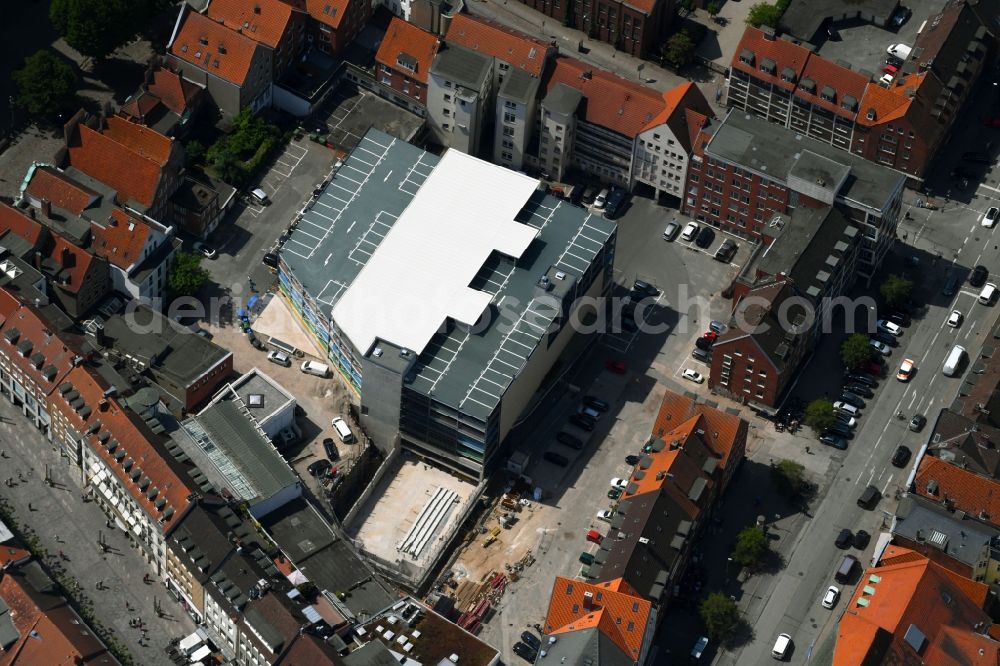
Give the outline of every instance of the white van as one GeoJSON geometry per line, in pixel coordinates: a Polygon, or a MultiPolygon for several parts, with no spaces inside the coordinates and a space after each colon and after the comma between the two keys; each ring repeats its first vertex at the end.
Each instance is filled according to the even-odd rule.
{"type": "Polygon", "coordinates": [[[998,290],[997,285],[988,282],[982,289],[982,290],[978,297],[979,303],[986,305],[992,305],[997,296],[998,290]]]}
{"type": "Polygon", "coordinates": [[[300,368],[303,373],[310,374],[324,378],[329,376],[330,369],[328,365],[314,361],[305,361],[301,364],[300,368]]]}
{"type": "Polygon", "coordinates": [[[771,653],[773,658],[779,660],[784,660],[788,653],[791,642],[791,635],[783,633],[778,636],[771,653]]]}
{"type": "Polygon", "coordinates": [[[902,63],[906,61],[910,55],[912,48],[906,44],[898,43],[887,47],[886,51],[888,60],[902,63]]]}
{"type": "Polygon", "coordinates": [[[960,345],[955,345],[950,352],[943,365],[943,374],[950,377],[956,374],[964,359],[967,351],[960,345]]]}
{"type": "Polygon", "coordinates": [[[343,443],[353,443],[355,438],[353,434],[346,422],[342,417],[336,417],[332,419],[332,425],[343,443]]]}

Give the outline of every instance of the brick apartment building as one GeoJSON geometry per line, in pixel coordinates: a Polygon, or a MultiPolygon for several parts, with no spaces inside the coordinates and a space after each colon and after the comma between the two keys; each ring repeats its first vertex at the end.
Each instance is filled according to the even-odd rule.
{"type": "Polygon", "coordinates": [[[664,37],[676,12],[676,3],[671,0],[636,0],[629,2],[590,0],[520,0],[526,5],[567,26],[585,33],[591,38],[614,45],[618,49],[635,56],[643,57],[651,54],[664,37]]]}
{"type": "Polygon", "coordinates": [[[276,82],[282,77],[301,52],[306,42],[305,34],[308,18],[306,13],[278,0],[256,0],[249,2],[242,0],[211,0],[206,10],[207,17],[231,30],[247,37],[270,50],[273,70],[273,78],[276,82]]]}
{"type": "Polygon", "coordinates": [[[833,63],[801,44],[777,36],[772,29],[747,27],[731,62],[727,105],[906,174],[913,182],[922,180],[939,148],[949,136],[954,123],[981,74],[988,55],[990,33],[966,2],[957,2],[925,21],[913,44],[911,55],[887,85],[879,82],[882,73],[853,68],[840,61],[833,63]]]}
{"type": "Polygon", "coordinates": [[[440,43],[436,36],[398,18],[393,17],[377,52],[376,57],[377,68],[376,79],[384,96],[388,97],[397,104],[421,116],[426,115],[428,73],[440,43]]]}

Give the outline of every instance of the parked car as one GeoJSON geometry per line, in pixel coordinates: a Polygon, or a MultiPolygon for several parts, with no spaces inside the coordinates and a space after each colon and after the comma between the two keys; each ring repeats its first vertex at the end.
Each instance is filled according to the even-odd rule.
{"type": "Polygon", "coordinates": [[[841,401],[848,403],[859,409],[863,409],[866,405],[864,400],[859,396],[848,391],[843,391],[840,397],[841,401]]]}
{"type": "Polygon", "coordinates": [[[709,341],[710,343],[714,344],[718,338],[718,333],[710,329],[703,334],[702,338],[709,341]]]}
{"type": "Polygon", "coordinates": [[[838,424],[842,424],[851,429],[855,429],[858,423],[857,419],[848,415],[840,413],[836,413],[835,417],[838,423],[838,424]]]}
{"type": "Polygon", "coordinates": [[[532,633],[528,631],[524,631],[521,635],[521,641],[527,645],[531,648],[536,651],[540,648],[541,642],[539,638],[532,633]]]}
{"type": "Polygon", "coordinates": [[[200,241],[196,241],[193,245],[194,250],[209,259],[215,259],[217,256],[217,251],[208,245],[200,241]]]}
{"type": "Polygon", "coordinates": [[[846,414],[853,417],[857,417],[860,413],[859,409],[848,403],[841,401],[837,401],[832,404],[835,411],[846,414]]]}
{"type": "Polygon", "coordinates": [[[962,312],[956,309],[951,312],[948,318],[947,323],[949,327],[958,328],[961,324],[963,320],[964,316],[962,312]]]}
{"type": "Polygon", "coordinates": [[[640,461],[640,456],[633,454],[628,454],[625,459],[625,463],[628,465],[633,466],[637,465],[640,461]]]}
{"type": "Polygon", "coordinates": [[[586,406],[601,412],[609,411],[610,405],[606,402],[600,399],[590,395],[587,395],[582,398],[582,403],[586,406]]]}
{"type": "Polygon", "coordinates": [[[718,249],[715,255],[716,260],[728,263],[738,250],[738,245],[731,239],[725,239],[718,249]]]}
{"type": "Polygon", "coordinates": [[[892,351],[890,347],[884,343],[874,339],[869,340],[869,345],[876,351],[884,356],[890,356],[892,351]]]}
{"type": "Polygon", "coordinates": [[[633,284],[632,292],[638,296],[647,297],[655,297],[659,294],[659,290],[653,285],[642,280],[636,279],[633,284]]]}
{"type": "Polygon", "coordinates": [[[833,435],[848,440],[852,438],[853,434],[849,426],[848,425],[838,422],[821,433],[823,435],[833,435]]]}
{"type": "Polygon", "coordinates": [[[844,549],[849,548],[853,541],[853,534],[850,529],[843,528],[839,533],[835,541],[836,548],[844,549]]]}
{"type": "Polygon", "coordinates": [[[613,488],[618,488],[624,490],[628,485],[628,479],[617,477],[613,477],[610,482],[610,486],[613,488]]]}
{"type": "Polygon", "coordinates": [[[570,448],[577,450],[582,450],[584,447],[584,442],[579,438],[569,433],[563,432],[559,432],[556,436],[557,442],[570,448]]]}
{"type": "Polygon", "coordinates": [[[212,340],[214,336],[211,332],[206,329],[198,328],[195,333],[199,336],[204,338],[207,340],[212,340]]]}
{"type": "Polygon", "coordinates": [[[878,341],[890,347],[898,346],[898,342],[896,338],[890,334],[886,333],[880,331],[870,335],[870,338],[878,341]]]}
{"type": "Polygon", "coordinates": [[[697,349],[702,350],[706,352],[710,351],[712,346],[712,341],[704,337],[700,337],[695,340],[695,345],[697,349]]]}
{"type": "Polygon", "coordinates": [[[568,419],[571,424],[585,431],[589,432],[594,430],[596,423],[592,418],[587,415],[575,413],[575,414],[570,415],[568,419]]]}
{"type": "Polygon", "coordinates": [[[269,197],[263,189],[259,188],[255,188],[249,192],[249,196],[258,204],[264,206],[270,205],[271,202],[269,197]]]}
{"type": "Polygon", "coordinates": [[[866,548],[870,541],[871,536],[866,530],[859,530],[854,534],[853,543],[854,547],[862,550],[866,548]]]}
{"type": "Polygon", "coordinates": [[[604,216],[608,219],[613,219],[621,213],[627,197],[626,191],[617,187],[613,187],[607,199],[604,211],[604,216]]]}
{"type": "Polygon", "coordinates": [[[566,467],[569,462],[568,458],[555,452],[547,451],[543,455],[543,459],[560,467],[566,467]]]}
{"type": "Polygon", "coordinates": [[[892,18],[893,25],[898,28],[902,26],[911,16],[912,12],[909,8],[900,6],[896,11],[892,18]]]}
{"type": "Polygon", "coordinates": [[[910,449],[904,445],[899,445],[895,451],[891,459],[891,464],[896,467],[902,468],[907,464],[911,457],[912,453],[910,449]]]}
{"type": "Polygon", "coordinates": [[[620,489],[616,488],[610,488],[607,493],[607,497],[611,500],[618,500],[624,492],[620,489]]]}
{"type": "Polygon", "coordinates": [[[868,510],[872,510],[876,506],[882,495],[878,488],[873,485],[868,485],[857,501],[858,506],[868,510]]]}
{"type": "Polygon", "coordinates": [[[844,390],[848,391],[863,398],[869,399],[875,396],[873,392],[867,385],[855,383],[849,383],[844,386],[844,390]]]}
{"type": "Polygon", "coordinates": [[[512,649],[515,654],[530,663],[534,663],[537,657],[537,652],[522,642],[519,641],[514,644],[512,649]]]}
{"type": "Polygon", "coordinates": [[[924,415],[920,414],[915,414],[911,419],[909,423],[909,429],[914,432],[920,432],[926,424],[927,419],[924,415]]]}
{"type": "Polygon", "coordinates": [[[685,226],[683,231],[681,235],[682,240],[689,241],[693,240],[697,236],[699,232],[700,227],[697,223],[692,221],[685,226]]]}
{"type": "Polygon", "coordinates": [[[584,190],[581,199],[581,201],[584,205],[589,206],[594,203],[597,193],[597,189],[593,186],[587,186],[584,190]]]}
{"type": "Polygon", "coordinates": [[[791,647],[792,641],[791,636],[786,633],[780,633],[771,651],[772,658],[783,661],[787,656],[791,647]]]}
{"type": "Polygon", "coordinates": [[[875,376],[882,376],[885,374],[886,370],[881,360],[872,359],[862,365],[861,370],[875,376]]]}
{"type": "Polygon", "coordinates": [[[311,476],[317,477],[325,475],[332,469],[332,465],[329,460],[321,459],[310,464],[307,468],[307,470],[311,476]]]}
{"type": "Polygon", "coordinates": [[[1000,214],[1000,208],[994,207],[990,207],[985,214],[980,225],[987,228],[992,228],[996,225],[998,217],[1000,214]]]}
{"type": "Polygon", "coordinates": [[[710,246],[714,240],[715,236],[714,230],[710,227],[707,226],[702,228],[699,232],[695,242],[696,245],[701,248],[706,248],[710,246]]]}
{"type": "Polygon", "coordinates": [[[897,337],[902,335],[903,333],[901,326],[891,321],[885,319],[877,320],[877,330],[897,337]]]}
{"type": "Polygon", "coordinates": [[[334,441],[332,438],[326,437],[322,443],[326,456],[331,460],[335,460],[339,459],[339,454],[334,441]]]}
{"type": "Polygon", "coordinates": [[[284,367],[291,367],[291,360],[287,353],[279,351],[270,351],[267,356],[267,360],[284,367]]]}
{"type": "Polygon", "coordinates": [[[685,369],[682,374],[683,378],[698,384],[704,383],[704,376],[700,373],[692,369],[685,369]]]}
{"type": "Polygon", "coordinates": [[[268,252],[263,255],[262,262],[263,264],[272,268],[278,268],[279,260],[278,254],[272,252],[268,252]]]}
{"type": "Polygon", "coordinates": [[[714,331],[720,335],[728,330],[728,328],[725,324],[721,322],[716,320],[712,320],[709,326],[710,330],[714,331]]]}
{"type": "Polygon", "coordinates": [[[829,586],[821,602],[821,604],[824,608],[831,609],[836,605],[840,595],[840,589],[835,586],[829,586]]]}
{"type": "Polygon", "coordinates": [[[663,233],[663,239],[666,241],[671,242],[675,240],[680,230],[680,224],[675,220],[671,220],[667,225],[663,233]]]}
{"type": "Polygon", "coordinates": [[[899,381],[908,382],[912,377],[916,370],[915,363],[909,358],[903,360],[897,373],[896,377],[899,381]]]}
{"type": "Polygon", "coordinates": [[[889,314],[887,318],[890,321],[904,327],[909,327],[912,322],[911,316],[904,312],[892,310],[889,314]]]}
{"type": "Polygon", "coordinates": [[[942,295],[949,297],[954,296],[957,291],[960,281],[957,275],[951,275],[946,282],[942,290],[942,295]]]}
{"type": "Polygon", "coordinates": [[[824,432],[819,438],[821,443],[835,448],[841,450],[847,450],[848,446],[847,441],[842,437],[824,432]]]}
{"type": "Polygon", "coordinates": [[[599,211],[603,211],[607,204],[607,200],[609,193],[609,189],[605,188],[600,191],[600,192],[595,199],[591,207],[599,211]]]}
{"type": "Polygon", "coordinates": [[[878,386],[878,382],[869,375],[862,373],[848,373],[846,376],[850,382],[862,384],[874,389],[878,386]]]}

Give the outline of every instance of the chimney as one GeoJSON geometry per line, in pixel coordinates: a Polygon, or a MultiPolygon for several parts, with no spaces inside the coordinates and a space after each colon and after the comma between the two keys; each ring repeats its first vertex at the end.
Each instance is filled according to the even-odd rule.
{"type": "Polygon", "coordinates": [[[35,268],[40,271],[42,263],[42,252],[37,250],[36,250],[34,254],[35,261],[34,262],[35,268]]]}
{"type": "Polygon", "coordinates": [[[253,10],[254,14],[259,15],[261,14],[261,8],[259,5],[255,5],[253,10]]]}
{"type": "Polygon", "coordinates": [[[593,609],[593,600],[594,596],[592,591],[585,591],[583,598],[583,608],[589,610],[593,609]]]}
{"type": "Polygon", "coordinates": [[[41,201],[41,207],[40,205],[42,215],[46,218],[51,218],[51,203],[49,199],[43,198],[41,201]]]}
{"type": "Polygon", "coordinates": [[[63,247],[61,253],[61,266],[65,268],[70,267],[71,253],[68,247],[63,247]]]}
{"type": "Polygon", "coordinates": [[[774,28],[765,25],[760,27],[760,29],[764,36],[768,41],[775,41],[776,37],[776,33],[774,28]]]}

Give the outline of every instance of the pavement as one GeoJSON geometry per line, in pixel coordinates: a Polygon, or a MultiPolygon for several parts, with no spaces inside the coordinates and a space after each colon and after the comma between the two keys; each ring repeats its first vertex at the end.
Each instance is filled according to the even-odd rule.
{"type": "Polygon", "coordinates": [[[137,664],[171,664],[164,651],[171,639],[190,634],[196,625],[159,581],[145,584],[142,577],[150,571],[144,559],[119,529],[107,529],[107,518],[94,502],[82,503],[81,474],[39,431],[30,427],[15,407],[4,398],[0,403],[0,446],[4,451],[3,470],[16,482],[13,487],[0,486],[0,496],[9,501],[19,522],[32,528],[50,556],[45,561],[49,568],[62,567],[68,577],[79,582],[82,593],[93,605],[95,617],[124,644],[137,664]],[[129,620],[140,616],[148,630],[149,644],[139,646],[140,630],[129,627],[129,620]],[[102,537],[111,548],[105,554],[97,543],[102,537]],[[167,615],[158,618],[153,603],[159,603],[167,615]],[[46,469],[54,484],[45,483],[46,469]],[[60,550],[66,556],[65,560],[58,557],[60,550]],[[103,582],[102,590],[97,588],[98,582],[103,582]]]}

